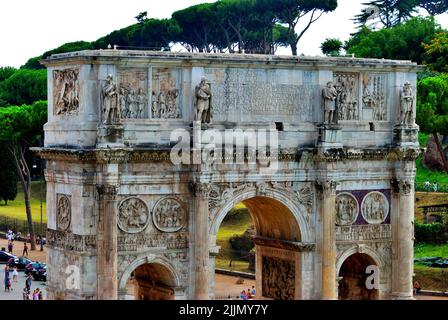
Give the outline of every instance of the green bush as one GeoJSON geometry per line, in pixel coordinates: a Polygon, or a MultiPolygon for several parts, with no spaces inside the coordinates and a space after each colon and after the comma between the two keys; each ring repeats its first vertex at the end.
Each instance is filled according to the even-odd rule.
{"type": "Polygon", "coordinates": [[[426,224],[415,223],[415,241],[418,243],[440,243],[446,241],[445,229],[444,225],[440,223],[426,224]]]}

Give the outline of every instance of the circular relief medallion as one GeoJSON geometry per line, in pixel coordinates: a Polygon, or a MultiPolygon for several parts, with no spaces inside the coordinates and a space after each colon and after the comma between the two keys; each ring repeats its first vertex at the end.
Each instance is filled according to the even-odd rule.
{"type": "Polygon", "coordinates": [[[366,221],[370,224],[381,224],[386,218],[389,212],[389,202],[384,194],[376,191],[368,193],[363,200],[361,207],[362,209],[362,215],[366,221]]]}
{"type": "Polygon", "coordinates": [[[181,229],[185,225],[186,221],[186,212],[183,205],[175,198],[171,197],[167,197],[160,200],[155,204],[153,212],[153,220],[154,224],[160,231],[167,232],[175,232],[181,229]]]}
{"type": "Polygon", "coordinates": [[[340,226],[344,226],[353,224],[356,220],[359,212],[359,207],[358,202],[352,194],[348,193],[340,193],[336,198],[336,224],[340,226]]]}
{"type": "Polygon", "coordinates": [[[57,229],[60,230],[66,230],[69,228],[71,220],[71,204],[69,196],[58,194],[57,207],[57,229]]]}
{"type": "Polygon", "coordinates": [[[122,201],[119,206],[118,221],[118,225],[120,229],[128,233],[137,233],[143,231],[146,227],[149,221],[149,211],[145,203],[141,199],[133,197],[134,198],[129,198],[122,201]]]}

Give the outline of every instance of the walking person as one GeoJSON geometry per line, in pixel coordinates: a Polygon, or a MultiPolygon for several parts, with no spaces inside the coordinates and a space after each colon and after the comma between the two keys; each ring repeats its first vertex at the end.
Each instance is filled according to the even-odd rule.
{"type": "Polygon", "coordinates": [[[8,291],[9,293],[10,289],[10,272],[9,267],[7,264],[5,267],[4,286],[5,284],[5,292],[8,291]]]}
{"type": "Polygon", "coordinates": [[[18,271],[17,266],[14,266],[13,269],[13,274],[12,272],[13,278],[13,282],[17,283],[18,281],[18,271]]]}
{"type": "Polygon", "coordinates": [[[22,256],[25,256],[25,253],[28,258],[28,248],[27,243],[25,240],[24,245],[22,256]]]}
{"type": "Polygon", "coordinates": [[[30,300],[30,292],[26,289],[28,288],[24,288],[23,290],[22,297],[23,295],[23,300],[30,300]]]}
{"type": "Polygon", "coordinates": [[[433,188],[434,192],[438,192],[438,185],[437,181],[434,181],[433,186],[433,188]]]}
{"type": "Polygon", "coordinates": [[[33,300],[38,300],[38,289],[35,289],[33,292],[33,300]]]}
{"type": "Polygon", "coordinates": [[[38,287],[37,291],[38,289],[38,300],[43,300],[43,293],[38,287]]]}
{"type": "Polygon", "coordinates": [[[8,242],[8,253],[13,254],[13,242],[12,240],[8,242]]]}
{"type": "Polygon", "coordinates": [[[426,180],[425,185],[425,191],[428,192],[430,191],[431,187],[430,181],[428,180],[426,180]]]}
{"type": "Polygon", "coordinates": [[[28,292],[30,292],[31,288],[32,281],[31,274],[28,274],[26,277],[25,286],[28,292]]]}

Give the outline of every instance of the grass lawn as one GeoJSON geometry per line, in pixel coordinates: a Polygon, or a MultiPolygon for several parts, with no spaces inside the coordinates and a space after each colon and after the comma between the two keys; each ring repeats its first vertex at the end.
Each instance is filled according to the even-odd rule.
{"type": "MultiPolygon", "coordinates": [[[[15,218],[19,220],[27,220],[24,199],[23,192],[20,185],[18,187],[18,193],[16,199],[13,201],[9,201],[7,206],[4,205],[4,202],[0,202],[0,217],[5,216],[11,218],[15,218]]],[[[33,181],[31,189],[31,207],[33,222],[40,222],[40,181],[33,181]]],[[[43,204],[42,209],[43,213],[42,218],[44,223],[46,223],[46,205],[45,201],[46,197],[46,188],[45,184],[42,185],[43,191],[43,204]]]]}
{"type": "Polygon", "coordinates": [[[434,257],[448,258],[448,244],[443,244],[439,245],[422,243],[420,244],[415,244],[414,247],[414,252],[415,258],[434,257]]]}
{"type": "Polygon", "coordinates": [[[415,265],[414,268],[415,278],[413,279],[419,282],[423,290],[445,291],[444,292],[448,291],[448,270],[439,268],[433,268],[419,265],[415,265]]]}
{"type": "MultiPolygon", "coordinates": [[[[235,215],[227,215],[220,227],[217,236],[217,245],[221,247],[220,251],[216,258],[215,263],[216,267],[219,268],[245,272],[249,272],[248,267],[249,263],[247,261],[233,260],[234,253],[229,242],[229,240],[232,236],[241,235],[252,225],[252,220],[247,210],[238,210],[239,213],[235,215]],[[232,259],[232,267],[228,266],[232,259]]],[[[237,205],[235,209],[245,209],[244,205],[237,205]]]]}

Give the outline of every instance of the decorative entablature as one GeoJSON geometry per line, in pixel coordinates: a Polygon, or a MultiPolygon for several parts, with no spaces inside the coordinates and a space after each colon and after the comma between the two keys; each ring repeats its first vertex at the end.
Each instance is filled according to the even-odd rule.
{"type": "Polygon", "coordinates": [[[415,161],[422,151],[418,148],[388,148],[366,149],[336,148],[338,149],[328,149],[322,152],[316,149],[306,150],[300,151],[300,158],[306,153],[312,152],[312,158],[316,163],[323,162],[333,162],[353,160],[365,160],[370,161],[375,160],[382,161],[380,160],[395,161],[415,161]]]}
{"type": "MultiPolygon", "coordinates": [[[[414,161],[421,153],[420,148],[402,148],[395,147],[391,148],[362,149],[342,148],[328,149],[323,152],[316,148],[309,148],[296,150],[292,149],[288,149],[280,150],[276,157],[279,162],[299,162],[303,159],[309,159],[316,163],[327,162],[334,162],[352,160],[365,160],[369,161],[376,160],[399,161],[414,161]]],[[[123,149],[109,150],[100,149],[90,150],[58,149],[54,148],[30,148],[42,158],[48,160],[70,161],[77,162],[110,163],[127,163],[150,162],[162,162],[171,161],[170,155],[171,150],[164,148],[147,150],[143,149],[139,150],[127,148],[123,149]]],[[[248,160],[249,154],[245,152],[244,159],[248,160]]],[[[227,155],[223,155],[222,160],[224,164],[227,155]]],[[[272,157],[268,159],[272,160],[272,157]]]]}
{"type": "Polygon", "coordinates": [[[313,243],[305,243],[288,241],[268,238],[264,237],[257,236],[253,238],[255,244],[259,246],[269,247],[274,248],[287,250],[291,251],[302,252],[311,252],[315,250],[316,245],[313,243]]]}

